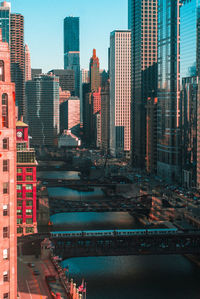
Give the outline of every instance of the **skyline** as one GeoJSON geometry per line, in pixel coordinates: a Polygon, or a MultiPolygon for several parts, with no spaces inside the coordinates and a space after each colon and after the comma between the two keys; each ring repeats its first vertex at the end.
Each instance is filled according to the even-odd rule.
{"type": "Polygon", "coordinates": [[[87,0],[87,4],[80,0],[76,0],[67,4],[65,0],[60,0],[58,5],[56,1],[52,0],[48,5],[48,10],[46,10],[46,6],[47,0],[42,2],[38,0],[33,1],[21,0],[15,0],[6,2],[11,2],[11,13],[21,13],[24,17],[25,23],[24,27],[25,31],[25,42],[29,46],[31,58],[31,68],[42,68],[44,73],[51,69],[64,68],[63,32],[63,22],[65,17],[70,16],[80,17],[80,46],[81,68],[89,69],[89,61],[94,47],[97,51],[97,55],[100,60],[100,69],[107,69],[108,61],[108,50],[111,31],[119,29],[127,29],[128,25],[128,16],[127,12],[128,8],[128,1],[120,0],[115,0],[115,6],[111,1],[102,0],[101,3],[93,3],[95,1],[87,0]],[[35,16],[39,8],[40,13],[37,16],[37,22],[35,22],[35,16]],[[41,49],[37,46],[41,44],[41,49]],[[50,35],[52,36],[52,40],[50,39],[50,35]]]}

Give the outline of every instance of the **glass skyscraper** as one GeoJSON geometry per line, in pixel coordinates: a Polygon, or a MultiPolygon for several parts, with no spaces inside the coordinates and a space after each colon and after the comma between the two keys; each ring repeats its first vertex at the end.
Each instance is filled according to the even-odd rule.
{"type": "Polygon", "coordinates": [[[10,43],[10,10],[11,4],[5,1],[0,3],[0,27],[2,30],[2,41],[5,42],[10,43]]]}
{"type": "Polygon", "coordinates": [[[180,179],[179,132],[179,124],[180,118],[179,114],[180,96],[180,78],[179,80],[180,73],[179,50],[180,43],[179,36],[180,18],[179,14],[180,10],[180,5],[179,0],[159,0],[158,3],[158,98],[157,125],[158,139],[157,144],[158,156],[157,169],[158,175],[167,181],[174,183],[180,179]]]}
{"type": "Polygon", "coordinates": [[[79,97],[80,89],[80,51],[79,30],[79,17],[66,17],[64,20],[64,68],[66,69],[70,69],[74,71],[75,79],[75,95],[79,97]]]}

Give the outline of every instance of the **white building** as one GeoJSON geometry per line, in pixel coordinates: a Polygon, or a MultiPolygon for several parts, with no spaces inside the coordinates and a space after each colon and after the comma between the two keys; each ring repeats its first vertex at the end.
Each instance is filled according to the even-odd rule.
{"type": "Polygon", "coordinates": [[[112,32],[111,31],[110,40],[110,151],[113,156],[125,156],[129,157],[131,148],[131,30],[117,30],[112,32]]]}

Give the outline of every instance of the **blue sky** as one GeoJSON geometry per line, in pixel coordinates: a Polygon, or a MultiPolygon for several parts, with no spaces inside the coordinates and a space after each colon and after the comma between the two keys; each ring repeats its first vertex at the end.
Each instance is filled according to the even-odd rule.
{"type": "Polygon", "coordinates": [[[44,72],[54,68],[63,68],[63,19],[67,16],[71,15],[80,17],[80,36],[81,58],[81,67],[88,68],[89,62],[89,58],[91,57],[93,48],[97,48],[97,55],[100,60],[100,68],[107,68],[107,51],[109,44],[109,40],[110,32],[116,29],[127,29],[128,9],[127,0],[55,0],[11,0],[11,11],[14,13],[20,13],[24,15],[25,19],[25,41],[29,46],[31,54],[31,63],[33,68],[37,68],[42,67],[44,72]]]}

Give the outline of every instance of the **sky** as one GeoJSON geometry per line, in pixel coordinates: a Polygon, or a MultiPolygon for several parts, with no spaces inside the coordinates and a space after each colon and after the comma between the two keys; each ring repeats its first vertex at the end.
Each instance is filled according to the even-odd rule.
{"type": "Polygon", "coordinates": [[[44,73],[52,69],[63,68],[63,21],[66,16],[75,16],[80,17],[80,34],[81,68],[89,68],[89,60],[92,55],[92,49],[97,48],[97,55],[100,60],[100,69],[107,69],[108,61],[108,51],[110,34],[113,30],[122,29],[127,29],[128,17],[128,0],[42,0],[11,0],[11,13],[21,13],[25,19],[25,42],[29,46],[31,57],[31,64],[32,68],[42,68],[44,73]]]}

